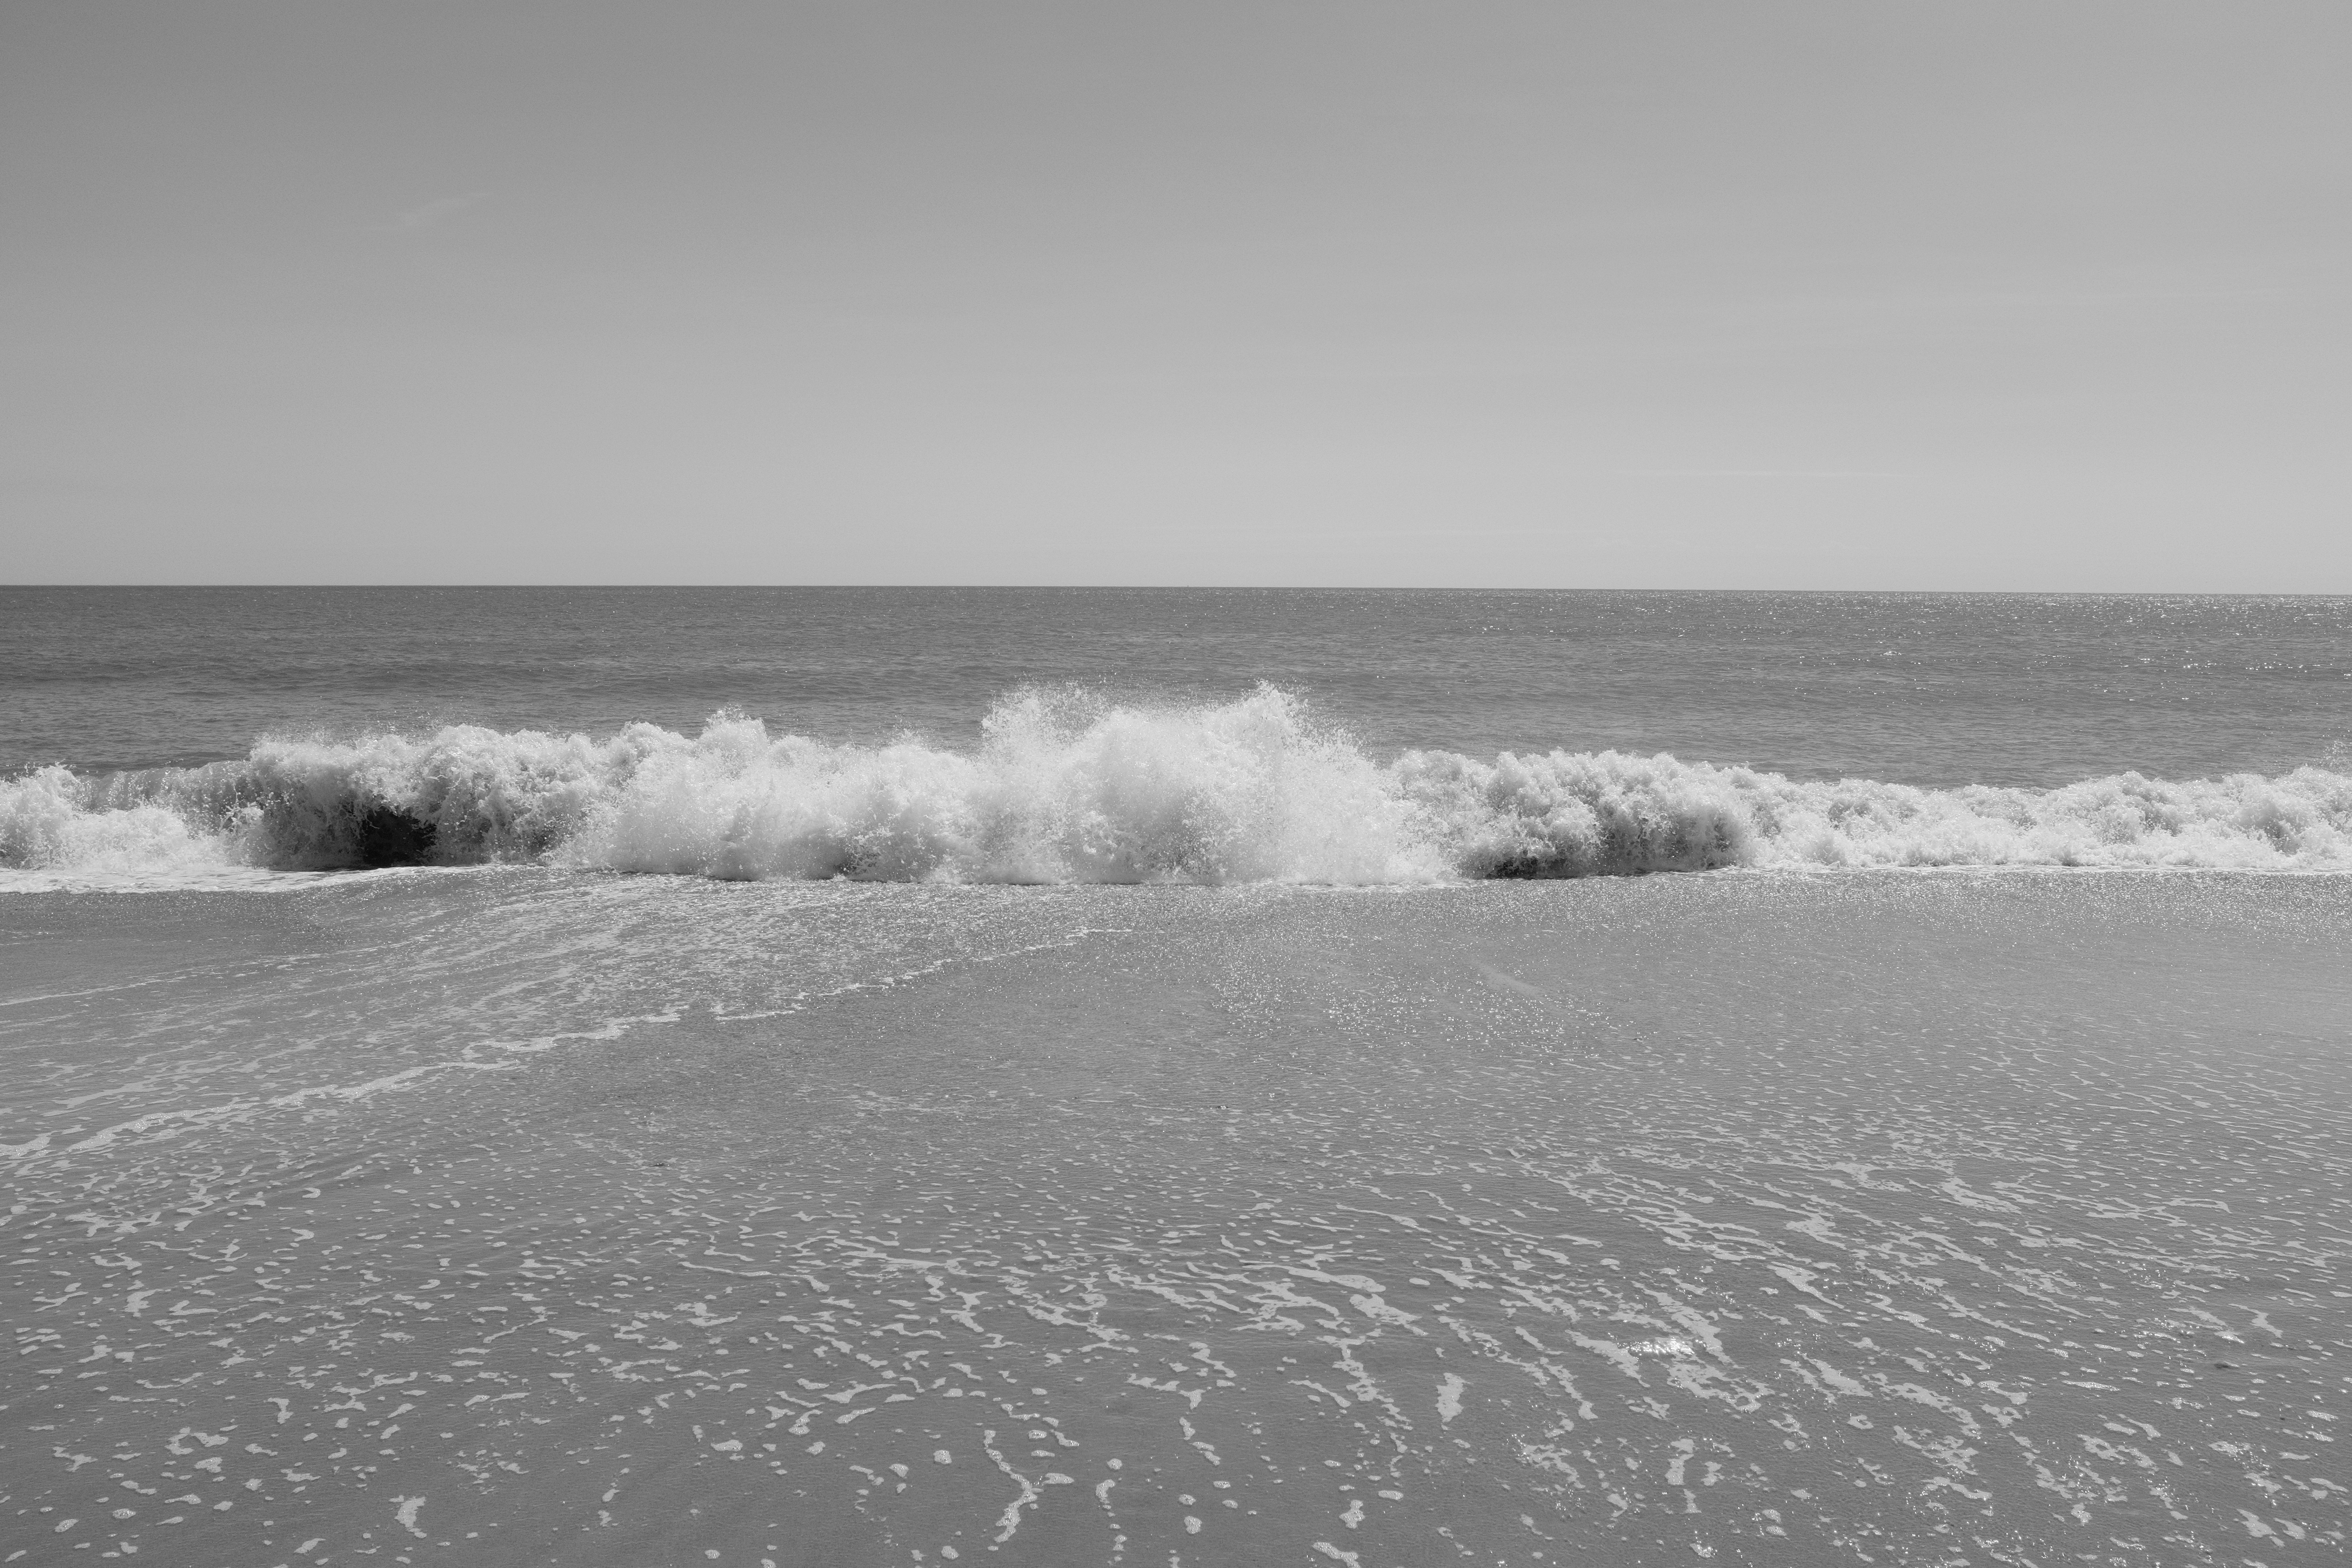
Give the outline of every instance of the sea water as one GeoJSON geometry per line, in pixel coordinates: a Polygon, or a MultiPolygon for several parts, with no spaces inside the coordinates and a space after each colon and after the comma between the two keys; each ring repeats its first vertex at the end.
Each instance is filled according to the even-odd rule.
{"type": "Polygon", "coordinates": [[[2345,1552],[2352,998],[2352,603],[2325,599],[886,591],[6,591],[0,607],[0,1121],[11,1353],[0,1373],[0,1561],[744,1563],[2303,1563],[2345,1552]]]}

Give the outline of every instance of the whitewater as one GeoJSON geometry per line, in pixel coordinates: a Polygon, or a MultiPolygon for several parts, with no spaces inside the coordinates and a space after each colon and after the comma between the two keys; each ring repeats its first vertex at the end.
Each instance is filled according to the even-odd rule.
{"type": "Polygon", "coordinates": [[[1488,759],[1440,749],[1405,749],[1382,760],[1295,692],[1264,684],[1227,702],[1118,703],[1080,688],[1016,689],[994,702],[971,751],[944,748],[910,732],[884,743],[830,742],[722,710],[692,735],[641,721],[601,736],[449,723],[428,732],[264,738],[242,759],[191,767],[82,773],[52,764],[0,782],[0,887],[198,884],[250,875],[394,866],[509,863],[709,878],[1008,883],[1391,884],[1752,868],[1992,867],[2181,868],[2302,872],[2352,870],[2352,774],[2336,756],[2284,772],[2168,781],[2127,771],[2052,787],[1926,787],[1864,778],[1821,779],[1620,750],[1502,752],[1488,759]]]}

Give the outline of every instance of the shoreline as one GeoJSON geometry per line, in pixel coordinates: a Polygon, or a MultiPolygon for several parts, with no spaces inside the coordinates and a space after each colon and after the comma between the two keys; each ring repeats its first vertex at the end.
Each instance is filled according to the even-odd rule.
{"type": "Polygon", "coordinates": [[[1656,878],[1339,900],[1280,887],[1133,899],[1080,887],[1037,897],[587,879],[549,907],[515,879],[383,878],[362,901],[253,900],[254,927],[205,900],[143,927],[132,901],[59,900],[10,944],[136,941],[164,984],[10,1023],[11,1100],[25,1103],[28,1042],[61,1067],[88,1038],[88,1088],[177,1070],[195,1092],[509,1036],[499,1013],[581,1037],[503,1071],[34,1163],[19,1184],[9,1316],[44,1338],[0,1373],[8,1508],[189,1563],[351,1557],[647,1563],[1013,1561],[1230,1562],[1451,1556],[1634,1561],[1705,1545],[1722,1562],[1887,1560],[1981,1539],[2033,1555],[2099,1540],[2229,1539],[2241,1508],[2318,1542],[2341,1526],[2334,1492],[2257,1487],[2296,1475],[2348,1388],[2328,1368],[2352,1338],[2334,1236],[2296,1194],[2335,1190],[2352,1111],[2339,1037],[2352,904],[2336,879],[2186,879],[1656,878]],[[769,1016],[829,963],[850,991],[769,1016]]]}

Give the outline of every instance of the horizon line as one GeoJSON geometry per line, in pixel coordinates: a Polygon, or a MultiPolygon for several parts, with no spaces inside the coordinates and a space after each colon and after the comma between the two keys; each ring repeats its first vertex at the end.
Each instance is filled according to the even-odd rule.
{"type": "Polygon", "coordinates": [[[1569,586],[1299,584],[946,583],[502,582],[59,582],[0,583],[0,593],[26,591],[185,591],[710,592],[851,592],[901,591],[992,593],[1234,593],[1569,595],[1703,595],[1937,597],[2352,599],[2352,590],[1971,588],[1874,587],[1569,586]]]}

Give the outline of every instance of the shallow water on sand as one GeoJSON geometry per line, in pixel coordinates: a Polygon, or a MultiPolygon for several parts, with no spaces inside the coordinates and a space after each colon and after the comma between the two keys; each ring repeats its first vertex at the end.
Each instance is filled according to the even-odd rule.
{"type": "Polygon", "coordinates": [[[23,895],[0,905],[0,1134],[9,1163],[0,1560],[134,1554],[162,1562],[1037,1563],[2292,1563],[2336,1560],[2347,1545],[2347,1121],[2352,1121],[2352,879],[2184,875],[1736,875],[1399,889],[750,885],[488,869],[374,874],[255,894],[23,895]]]}

